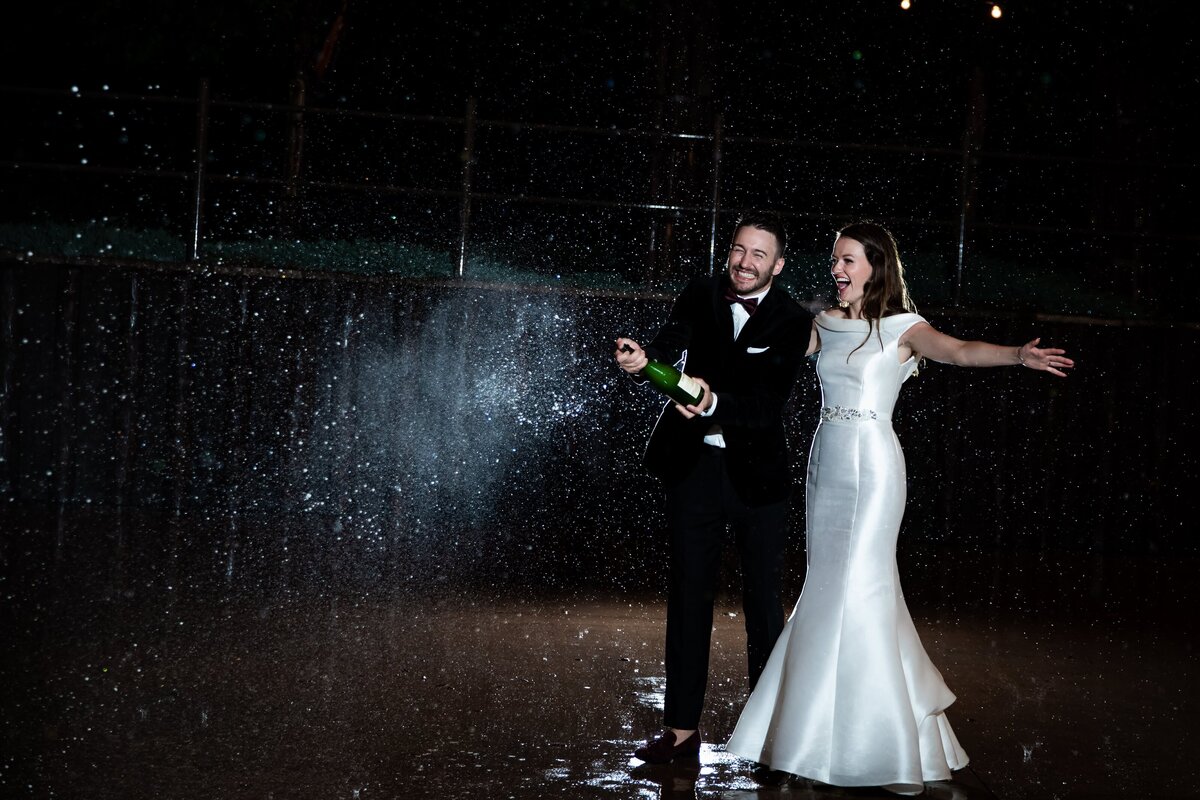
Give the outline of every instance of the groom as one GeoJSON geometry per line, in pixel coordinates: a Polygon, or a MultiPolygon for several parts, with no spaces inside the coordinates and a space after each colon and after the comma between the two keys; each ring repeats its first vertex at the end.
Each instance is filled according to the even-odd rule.
{"type": "Polygon", "coordinates": [[[782,414],[811,337],[812,315],[772,282],[783,269],[786,232],[779,217],[762,211],[742,215],[734,229],[726,273],[692,279],[677,299],[665,324],[644,350],[633,340],[618,337],[615,358],[622,369],[634,376],[652,359],[673,364],[686,354],[685,371],[705,389],[698,405],[664,407],[645,452],[645,466],[664,481],[670,542],[670,568],[665,650],[666,684],[663,731],[634,752],[638,759],[659,764],[700,752],[699,724],[707,683],[714,600],[726,527],[732,527],[741,559],[750,689],[754,687],[784,623],[781,582],[791,478],[782,414]]]}

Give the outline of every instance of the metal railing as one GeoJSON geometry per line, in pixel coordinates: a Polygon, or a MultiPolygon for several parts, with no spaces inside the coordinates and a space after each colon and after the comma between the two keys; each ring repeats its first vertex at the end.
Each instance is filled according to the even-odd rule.
{"type": "MultiPolygon", "coordinates": [[[[952,305],[963,304],[964,280],[972,244],[985,235],[1012,233],[1096,241],[1098,251],[1118,242],[1133,255],[1120,259],[1129,272],[1130,301],[1141,300],[1140,249],[1148,240],[1193,243],[1200,238],[1195,232],[1146,225],[1144,208],[1135,209],[1128,219],[1085,220],[1086,225],[1039,215],[1001,219],[979,215],[979,197],[989,192],[985,165],[1041,165],[1049,169],[1087,170],[1092,177],[1101,172],[1123,173],[1141,195],[1157,193],[1163,171],[1195,170],[1197,165],[984,151],[973,126],[966,126],[960,148],[830,142],[730,134],[718,114],[711,131],[696,133],[557,125],[479,118],[474,99],[467,100],[462,118],[309,106],[300,97],[291,105],[214,100],[208,81],[201,81],[196,99],[127,93],[0,89],[10,109],[42,99],[149,106],[151,116],[166,108],[195,107],[194,133],[187,145],[188,165],[173,168],[35,159],[28,153],[0,162],[10,181],[15,174],[103,175],[139,181],[188,181],[188,222],[172,226],[186,231],[186,263],[202,261],[213,209],[209,197],[213,187],[225,184],[268,188],[292,197],[317,192],[356,193],[376,198],[394,196],[437,198],[458,204],[453,277],[469,277],[471,238],[480,203],[496,203],[509,207],[537,205],[565,211],[590,209],[656,215],[659,220],[689,216],[706,221],[703,240],[695,236],[690,254],[705,261],[710,272],[720,259],[718,235],[721,219],[753,203],[733,186],[736,177],[722,165],[731,155],[761,149],[835,161],[844,172],[856,158],[916,159],[921,162],[920,180],[939,181],[938,190],[958,200],[906,218],[895,210],[886,217],[892,223],[951,233],[952,305]],[[521,191],[514,185],[497,189],[479,185],[480,135],[506,133],[519,137],[533,133],[577,139],[644,142],[648,153],[687,147],[691,163],[685,170],[692,189],[631,197],[572,196],[569,192],[521,191]],[[458,175],[451,189],[447,174],[430,183],[302,177],[313,159],[309,127],[317,119],[432,125],[459,130],[458,175]],[[283,117],[288,128],[288,158],[282,174],[259,174],[259,169],[219,170],[213,166],[213,115],[219,111],[283,117]]],[[[793,196],[769,205],[793,220],[830,228],[835,221],[862,215],[852,204],[829,210],[793,196]]],[[[667,252],[657,235],[645,246],[647,263],[665,264],[669,273],[680,254],[667,252]]],[[[678,184],[679,167],[642,164],[640,174],[655,170],[672,172],[671,180],[651,182],[678,184]]],[[[164,146],[177,147],[183,144],[178,134],[164,146]]]]}
{"type": "MultiPolygon", "coordinates": [[[[29,536],[57,582],[109,568],[114,599],[135,583],[133,552],[165,533],[164,558],[142,572],[165,574],[168,588],[190,569],[232,592],[238,548],[260,547],[281,585],[296,577],[248,521],[286,513],[307,527],[314,551],[332,547],[322,538],[341,508],[310,510],[294,467],[314,464],[337,475],[329,492],[341,504],[347,469],[379,423],[357,404],[378,388],[357,380],[375,371],[374,349],[349,342],[385,344],[389,363],[427,354],[416,346],[426,331],[460,329],[469,341],[446,352],[469,353],[449,386],[462,386],[476,365],[517,364],[513,373],[532,374],[529,359],[539,348],[509,348],[521,314],[540,304],[515,293],[490,292],[486,306],[437,301],[462,292],[478,205],[487,203],[659,215],[699,219],[692,243],[711,269],[718,259],[718,228],[747,195],[739,178],[744,150],[756,147],[842,159],[881,155],[932,162],[961,190],[934,215],[890,218],[939,230],[961,298],[975,235],[996,231],[1150,241],[1150,227],[1076,228],[1034,220],[977,218],[977,194],[988,186],[980,167],[994,161],[1130,169],[1130,163],[984,152],[967,141],[962,148],[878,146],[729,135],[721,119],[706,133],[594,129],[479,119],[470,101],[463,117],[435,117],[215,100],[204,86],[196,99],[106,94],[96,98],[178,112],[175,148],[153,165],[98,159],[33,158],[26,154],[2,163],[1,182],[17,174],[91,176],[176,186],[181,201],[166,214],[188,242],[167,281],[142,269],[92,271],[80,265],[131,265],[117,258],[59,259],[43,270],[13,268],[39,261],[7,253],[0,264],[0,491],[8,514],[29,509],[50,519],[29,536]],[[374,283],[264,281],[242,269],[214,266],[205,248],[226,211],[218,192],[224,184],[270,188],[283,196],[319,191],[439,199],[457,218],[455,260],[438,292],[374,283]],[[487,133],[543,134],[690,148],[700,179],[687,192],[651,191],[630,198],[508,189],[479,166],[489,160],[487,133]],[[304,129],[318,118],[429,124],[452,132],[454,165],[442,183],[356,180],[348,175],[302,175],[320,153],[305,149],[304,129]],[[214,115],[228,111],[274,115],[292,126],[287,161],[254,171],[207,157],[230,133],[214,123],[214,115]],[[302,445],[327,424],[337,432],[327,450],[302,445]],[[457,308],[450,326],[436,312],[457,308]],[[87,514],[106,513],[98,529],[87,514]]],[[[995,542],[1054,550],[1062,540],[1125,543],[1187,516],[1188,461],[1177,452],[1178,414],[1155,414],[1147,429],[1129,423],[1122,407],[1186,409],[1188,386],[1165,367],[1194,350],[1195,331],[1127,330],[1099,321],[1040,314],[1038,334],[1093,355],[1065,390],[1003,371],[945,371],[913,401],[955,416],[958,436],[912,436],[913,488],[946,499],[928,528],[967,531],[983,546],[976,519],[1005,509],[995,542]],[[992,491],[978,492],[978,474],[959,471],[960,448],[981,441],[992,491]],[[980,412],[963,386],[984,378],[999,404],[996,414],[980,412]],[[1066,493],[1029,498],[1023,480],[1033,470],[1066,493]],[[1148,347],[1167,356],[1143,359],[1148,347]]],[[[623,391],[606,378],[612,363],[579,357],[593,342],[608,341],[613,317],[629,328],[650,327],[662,307],[658,300],[565,296],[549,298],[548,320],[567,319],[578,326],[549,360],[576,372],[577,386],[599,387],[592,410],[562,429],[573,452],[594,447],[623,391]]],[[[579,467],[582,496],[608,497],[589,482],[636,469],[636,451],[601,447],[612,468],[579,467]]],[[[525,408],[554,408],[559,383],[519,386],[525,408]]],[[[367,525],[368,532],[395,537],[413,515],[400,506],[367,525]]],[[[791,220],[826,225],[843,211],[782,203],[791,220]]],[[[976,318],[969,328],[991,327],[1000,341],[1019,341],[1027,324],[976,318]]],[[[565,483],[557,471],[580,463],[566,455],[536,471],[548,494],[565,483]]],[[[441,436],[436,426],[398,449],[414,453],[441,436]]],[[[349,536],[344,550],[328,550],[331,565],[359,561],[349,536]]],[[[418,394],[394,404],[408,418],[429,398],[418,394]]],[[[82,208],[110,205],[107,195],[80,193],[82,208]]],[[[1193,233],[1153,233],[1192,247],[1193,233]]],[[[385,483],[361,466],[362,486],[385,483]]],[[[24,93],[23,97],[61,99],[63,93],[24,93]]],[[[410,391],[418,381],[389,381],[410,391]]]]}

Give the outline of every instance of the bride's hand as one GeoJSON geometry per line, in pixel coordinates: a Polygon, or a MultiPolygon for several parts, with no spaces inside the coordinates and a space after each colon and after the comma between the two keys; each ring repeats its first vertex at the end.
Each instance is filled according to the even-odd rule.
{"type": "Polygon", "coordinates": [[[1073,368],[1075,364],[1073,360],[1065,356],[1066,351],[1060,348],[1041,348],[1037,346],[1040,342],[1040,336],[1018,348],[1018,358],[1021,365],[1037,370],[1043,370],[1060,377],[1066,377],[1066,373],[1061,370],[1073,368]]]}

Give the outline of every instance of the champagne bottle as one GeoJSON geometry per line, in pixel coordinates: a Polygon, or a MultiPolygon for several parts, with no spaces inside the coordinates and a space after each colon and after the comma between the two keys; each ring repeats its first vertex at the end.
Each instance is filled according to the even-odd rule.
{"type": "MultiPolygon", "coordinates": [[[[656,388],[680,405],[699,405],[704,395],[704,389],[690,377],[673,366],[650,358],[641,372],[656,388]]],[[[624,343],[621,348],[623,352],[633,352],[633,348],[624,343]]]]}

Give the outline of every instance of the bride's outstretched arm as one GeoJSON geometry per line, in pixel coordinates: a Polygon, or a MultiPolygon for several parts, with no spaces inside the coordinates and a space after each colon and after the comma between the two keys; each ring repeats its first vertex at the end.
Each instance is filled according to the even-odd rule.
{"type": "Polygon", "coordinates": [[[927,323],[921,323],[910,328],[901,339],[900,344],[911,349],[913,353],[939,362],[972,367],[988,367],[1021,365],[1036,370],[1046,371],[1059,377],[1067,377],[1063,370],[1074,368],[1074,361],[1064,355],[1066,351],[1060,348],[1039,348],[1040,337],[1019,346],[998,345],[980,341],[964,341],[940,332],[927,323]]]}

